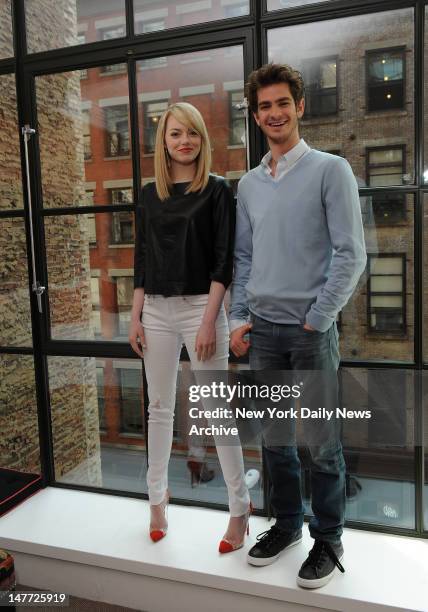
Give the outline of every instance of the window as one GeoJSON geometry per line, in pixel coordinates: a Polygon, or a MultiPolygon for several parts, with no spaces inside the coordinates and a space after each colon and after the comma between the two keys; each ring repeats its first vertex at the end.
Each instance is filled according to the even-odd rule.
{"type": "Polygon", "coordinates": [[[379,111],[404,108],[404,49],[390,49],[388,50],[367,52],[367,107],[368,111],[379,111]]]}
{"type": "Polygon", "coordinates": [[[306,88],[305,103],[305,111],[304,118],[317,117],[327,115],[332,115],[337,113],[337,57],[319,59],[306,61],[303,66],[303,76],[306,88]]]}
{"type": "Polygon", "coordinates": [[[133,276],[122,276],[116,277],[117,297],[118,310],[119,314],[119,328],[118,335],[127,337],[133,298],[134,289],[133,284],[133,276]]]}
{"type": "MultiPolygon", "coordinates": [[[[371,148],[367,149],[367,184],[370,186],[383,186],[403,184],[403,176],[405,172],[405,149],[404,145],[398,145],[394,147],[387,147],[371,148]]],[[[390,225],[399,222],[405,221],[405,195],[390,193],[388,194],[381,193],[372,195],[372,204],[374,219],[377,224],[390,225]]]]}
{"type": "Polygon", "coordinates": [[[128,120],[128,109],[127,105],[119,105],[117,106],[105,108],[105,122],[107,134],[107,144],[106,153],[108,157],[115,157],[128,155],[130,151],[128,120]]]}
{"type": "MultiPolygon", "coordinates": [[[[134,240],[133,217],[133,213],[129,211],[112,212],[111,240],[111,244],[133,244],[134,240]]],[[[131,204],[133,200],[133,193],[132,188],[124,188],[120,189],[111,189],[111,204],[131,204]]]]}
{"type": "Polygon", "coordinates": [[[164,30],[165,28],[165,21],[162,19],[156,19],[158,20],[145,21],[137,22],[137,26],[136,31],[138,34],[145,33],[149,33],[164,30]]]}
{"type": "Polygon", "coordinates": [[[101,325],[100,306],[100,302],[99,277],[91,277],[91,294],[92,310],[91,317],[92,329],[95,336],[101,336],[101,325]]]}
{"type": "Polygon", "coordinates": [[[92,245],[96,244],[96,230],[95,215],[93,214],[88,214],[87,216],[88,228],[89,240],[89,244],[92,245]]]}
{"type": "Polygon", "coordinates": [[[398,145],[393,147],[380,147],[367,149],[367,184],[370,186],[379,186],[398,185],[403,184],[403,176],[405,172],[405,145],[398,145]]]}
{"type": "Polygon", "coordinates": [[[120,402],[121,408],[120,412],[121,418],[121,433],[128,433],[132,434],[143,435],[143,416],[141,396],[141,373],[140,369],[128,369],[118,368],[119,379],[120,383],[120,402]]]}
{"type": "Polygon", "coordinates": [[[405,254],[384,254],[382,255],[368,255],[368,327],[370,331],[389,333],[405,332],[405,254]]]}
{"type": "Polygon", "coordinates": [[[92,158],[91,140],[90,125],[90,114],[89,110],[82,110],[82,129],[83,133],[84,155],[84,160],[87,161],[92,158]]]}
{"type": "Polygon", "coordinates": [[[98,366],[96,367],[97,389],[98,404],[99,424],[99,429],[105,432],[107,429],[105,415],[105,406],[104,383],[104,368],[98,366]]]}
{"type": "Polygon", "coordinates": [[[155,148],[156,135],[159,119],[168,106],[168,101],[155,101],[151,102],[143,103],[144,125],[144,151],[146,154],[150,154],[154,152],[155,148]]]}
{"type": "Polygon", "coordinates": [[[246,140],[245,113],[245,108],[239,108],[239,105],[243,102],[244,96],[244,91],[232,91],[229,95],[230,121],[229,142],[230,145],[241,145],[245,146],[246,140]]]}

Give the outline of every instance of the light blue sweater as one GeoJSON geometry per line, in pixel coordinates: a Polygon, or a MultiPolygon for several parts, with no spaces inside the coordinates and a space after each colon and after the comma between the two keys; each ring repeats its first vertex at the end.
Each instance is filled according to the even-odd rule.
{"type": "Polygon", "coordinates": [[[366,265],[366,255],[357,183],[349,163],[341,157],[311,149],[278,181],[268,175],[262,165],[248,172],[239,182],[235,247],[235,267],[230,314],[234,329],[238,320],[243,324],[248,320],[249,311],[266,320],[282,324],[302,324],[306,322],[318,331],[326,331],[336,319],[338,313],[349,300],[366,265]]]}

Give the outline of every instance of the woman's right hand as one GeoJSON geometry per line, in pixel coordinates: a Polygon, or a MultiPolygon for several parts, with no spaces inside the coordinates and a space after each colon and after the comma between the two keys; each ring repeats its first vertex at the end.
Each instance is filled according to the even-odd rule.
{"type": "Polygon", "coordinates": [[[142,323],[139,321],[131,321],[129,328],[129,341],[134,352],[142,358],[144,357],[142,350],[142,348],[146,348],[144,330],[142,323]]]}

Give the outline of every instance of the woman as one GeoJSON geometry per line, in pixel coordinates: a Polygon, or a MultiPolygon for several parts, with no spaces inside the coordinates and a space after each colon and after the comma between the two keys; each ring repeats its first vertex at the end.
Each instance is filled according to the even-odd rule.
{"type": "MultiPolygon", "coordinates": [[[[186,345],[193,370],[226,370],[228,366],[228,329],[223,300],[226,289],[231,281],[235,215],[235,208],[231,191],[224,179],[210,174],[211,148],[205,124],[199,110],[185,102],[171,105],[159,120],[155,149],[155,182],[147,184],[142,191],[142,206],[137,206],[136,227],[134,294],[129,337],[133,350],[144,359],[149,394],[148,445],[149,466],[147,476],[151,515],[150,536],[156,542],[167,534],[165,511],[168,500],[167,473],[172,441],[177,374],[182,343],[186,345]]],[[[229,495],[230,520],[226,533],[219,546],[219,552],[230,552],[242,547],[249,519],[250,505],[248,490],[245,484],[242,451],[240,444],[230,444],[216,447],[229,495]]]]}

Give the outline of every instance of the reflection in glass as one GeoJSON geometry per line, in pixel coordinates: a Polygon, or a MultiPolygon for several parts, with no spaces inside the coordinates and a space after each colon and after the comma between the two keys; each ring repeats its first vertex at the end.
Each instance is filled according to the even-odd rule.
{"type": "Polygon", "coordinates": [[[306,110],[300,125],[301,136],[314,148],[331,152],[336,151],[348,160],[358,178],[360,187],[410,184],[414,179],[414,73],[408,69],[414,58],[414,42],[413,9],[403,9],[271,29],[268,33],[268,53],[270,61],[284,62],[301,71],[306,87],[306,110]]]}
{"type": "Polygon", "coordinates": [[[197,107],[204,117],[211,141],[213,158],[212,171],[228,178],[233,186],[246,171],[245,130],[245,120],[243,112],[239,107],[244,97],[243,49],[239,46],[168,56],[167,63],[153,61],[149,79],[147,60],[137,62],[140,138],[142,149],[141,159],[143,182],[154,179],[154,162],[153,157],[157,126],[161,113],[174,101],[186,101],[197,107]],[[167,83],[168,89],[160,85],[167,83]]]}
{"type": "Polygon", "coordinates": [[[48,357],[54,455],[56,480],[62,482],[146,493],[145,472],[146,468],[143,420],[143,399],[141,365],[140,360],[54,357],[48,357]]]}
{"type": "Polygon", "coordinates": [[[0,360],[0,468],[8,468],[25,472],[40,473],[41,469],[40,463],[39,436],[35,382],[34,364],[32,356],[1,354],[0,360]]]}
{"type": "Polygon", "coordinates": [[[353,368],[342,371],[341,399],[340,403],[350,410],[370,409],[372,415],[371,419],[355,419],[343,421],[343,440],[344,454],[347,470],[346,494],[347,500],[346,519],[399,527],[414,528],[415,511],[414,506],[414,453],[415,449],[414,430],[414,372],[407,370],[370,370],[353,368]]]}
{"type": "Polygon", "coordinates": [[[114,213],[104,213],[45,217],[45,226],[51,331],[52,339],[83,340],[105,340],[127,342],[133,291],[133,269],[134,215],[132,211],[123,211],[114,213]]]}
{"type": "Polygon", "coordinates": [[[31,53],[72,46],[86,43],[120,38],[126,36],[125,5],[125,0],[109,0],[101,3],[97,0],[62,0],[55,2],[46,2],[46,0],[25,0],[25,10],[28,51],[31,53]]]}
{"type": "Polygon", "coordinates": [[[23,208],[22,180],[21,179],[21,166],[19,132],[15,83],[15,78],[13,74],[0,76],[0,116],[1,120],[0,139],[0,209],[10,209],[23,208]]]}
{"type": "Polygon", "coordinates": [[[221,19],[243,16],[249,14],[249,0],[186,0],[186,2],[178,2],[174,0],[134,0],[134,13],[135,31],[138,35],[176,27],[208,22],[221,19]]]}
{"type": "Polygon", "coordinates": [[[14,55],[13,44],[12,21],[12,5],[11,0],[0,0],[0,59],[11,57],[14,55]]]}
{"type": "Polygon", "coordinates": [[[23,218],[0,219],[0,346],[31,346],[32,340],[30,302],[28,279],[28,269],[25,228],[23,218]]]}
{"type": "Polygon", "coordinates": [[[76,71],[36,77],[36,90],[38,109],[39,133],[43,204],[45,208],[96,204],[123,203],[111,198],[111,189],[132,186],[132,170],[128,86],[128,76],[126,71],[113,69],[123,63],[108,67],[87,69],[85,79],[81,78],[81,71],[76,71]]]}

